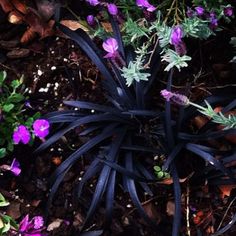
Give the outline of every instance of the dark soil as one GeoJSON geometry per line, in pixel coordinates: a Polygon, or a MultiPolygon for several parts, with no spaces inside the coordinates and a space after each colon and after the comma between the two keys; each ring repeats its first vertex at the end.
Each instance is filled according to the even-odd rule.
{"type": "MultiPolygon", "coordinates": [[[[29,100],[32,107],[28,112],[32,115],[35,111],[39,111],[43,114],[61,109],[67,109],[63,104],[63,100],[78,99],[88,101],[95,101],[101,104],[105,101],[101,85],[102,79],[97,69],[75,44],[68,39],[53,37],[42,40],[38,38],[26,45],[20,45],[19,36],[25,27],[6,24],[0,26],[0,70],[6,70],[10,79],[24,75],[29,100]],[[28,49],[27,54],[18,58],[8,57],[10,52],[16,49],[28,49]],[[3,46],[5,41],[7,47],[3,46]]],[[[84,140],[78,139],[75,131],[71,133],[44,152],[39,154],[33,152],[40,143],[40,141],[35,142],[34,146],[30,147],[21,145],[17,146],[12,157],[17,157],[22,165],[22,175],[16,178],[6,173],[0,176],[0,190],[11,202],[8,213],[18,220],[27,213],[44,215],[48,213],[48,224],[59,222],[61,226],[51,231],[49,235],[79,235],[78,231],[82,225],[94,190],[94,184],[96,177],[87,184],[79,202],[73,198],[73,188],[86,169],[92,157],[88,156],[75,165],[68,173],[56,196],[50,209],[47,206],[50,176],[59,164],[74,150],[82,144],[84,140]]],[[[225,29],[215,37],[205,42],[189,42],[189,52],[194,56],[190,67],[179,74],[176,70],[173,88],[179,91],[184,91],[187,84],[190,89],[190,96],[192,100],[202,99],[207,95],[223,88],[227,88],[236,91],[235,77],[236,73],[235,66],[228,63],[232,56],[232,49],[228,42],[232,34],[225,29]]],[[[115,210],[111,228],[105,235],[161,235],[166,236],[171,235],[171,228],[172,216],[168,216],[166,212],[167,203],[171,204],[173,199],[172,186],[166,185],[155,190],[156,195],[150,199],[145,194],[141,195],[141,199],[148,214],[160,223],[163,233],[155,232],[140,218],[127,195],[119,187],[116,195],[115,210]]],[[[211,214],[217,215],[216,220],[220,221],[228,204],[233,198],[233,192],[229,198],[221,198],[220,190],[216,187],[209,188],[206,186],[200,187],[196,181],[191,188],[191,205],[203,211],[205,215],[209,214],[208,220],[212,221],[211,214]]],[[[102,203],[94,217],[90,230],[102,228],[105,208],[102,203]]],[[[181,178],[186,178],[190,173],[191,165],[183,163],[183,166],[179,166],[181,178]]],[[[158,106],[160,104],[160,86],[153,89],[153,96],[158,106]]],[[[163,89],[166,82],[166,75],[160,74],[162,77],[163,89]]],[[[183,193],[188,188],[188,181],[183,183],[183,193]]],[[[202,223],[202,228],[210,226],[208,221],[202,223]]],[[[190,160],[194,163],[194,157],[183,157],[190,160]]],[[[154,160],[149,166],[155,166],[154,160]]],[[[200,169],[202,163],[197,162],[200,169]]]]}

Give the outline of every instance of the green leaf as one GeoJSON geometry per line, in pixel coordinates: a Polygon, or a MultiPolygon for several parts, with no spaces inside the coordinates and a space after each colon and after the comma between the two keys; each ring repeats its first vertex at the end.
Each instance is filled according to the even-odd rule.
{"type": "MultiPolygon", "coordinates": [[[[7,152],[6,153],[6,148],[0,148],[0,158],[1,158],[5,157],[7,152]]],[[[0,200],[1,200],[1,199],[0,198],[0,200]]]]}
{"type": "Polygon", "coordinates": [[[3,111],[8,113],[9,112],[14,108],[14,104],[5,104],[3,107],[3,111]]]}
{"type": "Polygon", "coordinates": [[[157,166],[154,166],[154,170],[157,172],[160,172],[161,171],[161,167],[157,166]]]}
{"type": "Polygon", "coordinates": [[[11,83],[11,87],[14,89],[18,88],[18,87],[22,84],[20,80],[13,80],[11,83]]]}
{"type": "Polygon", "coordinates": [[[26,98],[21,94],[16,93],[12,95],[8,98],[8,102],[13,103],[18,103],[24,100],[26,98]]]}
{"type": "Polygon", "coordinates": [[[4,81],[5,81],[7,74],[5,71],[1,71],[0,74],[0,86],[2,86],[4,81]]]}

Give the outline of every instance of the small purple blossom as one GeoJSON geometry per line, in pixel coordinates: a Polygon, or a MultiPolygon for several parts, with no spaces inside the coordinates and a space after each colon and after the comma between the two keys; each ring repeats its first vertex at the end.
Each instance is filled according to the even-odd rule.
{"type": "Polygon", "coordinates": [[[184,95],[176,93],[174,93],[165,89],[164,90],[160,90],[162,91],[160,92],[163,97],[164,97],[166,101],[171,101],[179,105],[184,106],[189,105],[189,99],[184,95]]]}
{"type": "Polygon", "coordinates": [[[35,136],[39,137],[40,138],[45,138],[49,133],[49,131],[50,125],[48,121],[44,119],[38,119],[34,121],[33,125],[33,129],[35,136]]]}
{"type": "Polygon", "coordinates": [[[86,0],[86,2],[88,2],[91,6],[95,6],[101,3],[97,0],[86,0]]]}
{"type": "Polygon", "coordinates": [[[116,5],[112,3],[111,4],[107,4],[107,8],[109,13],[114,16],[118,14],[118,9],[116,5]]]}
{"type": "Polygon", "coordinates": [[[217,27],[218,25],[218,19],[216,18],[216,14],[213,12],[210,13],[210,19],[209,17],[210,23],[210,28],[213,29],[217,27]]]}
{"type": "Polygon", "coordinates": [[[160,90],[162,91],[160,92],[162,96],[162,98],[163,96],[166,101],[170,101],[170,100],[173,95],[173,93],[165,89],[164,90],[160,90]]]}
{"type": "Polygon", "coordinates": [[[136,0],[136,5],[143,8],[146,8],[147,11],[152,12],[156,10],[156,7],[155,7],[148,2],[148,0],[136,0]]]}
{"type": "Polygon", "coordinates": [[[181,26],[178,25],[173,28],[172,29],[171,33],[170,42],[173,45],[179,45],[182,41],[183,34],[183,30],[181,26]]]}
{"type": "Polygon", "coordinates": [[[25,144],[29,143],[31,136],[29,131],[26,126],[22,125],[21,125],[14,131],[13,136],[13,140],[14,144],[19,144],[21,141],[24,145],[25,144]]]}
{"type": "Polygon", "coordinates": [[[117,56],[118,52],[117,53],[118,48],[118,44],[115,38],[108,38],[102,45],[104,50],[107,52],[109,52],[103,57],[106,58],[115,58],[117,56]]]}
{"type": "Polygon", "coordinates": [[[9,165],[5,164],[0,166],[0,170],[5,171],[10,171],[16,176],[18,176],[21,172],[20,166],[19,162],[15,159],[14,158],[11,165],[9,165]]]}
{"type": "Polygon", "coordinates": [[[190,8],[188,6],[187,11],[186,13],[189,18],[192,18],[194,15],[194,11],[190,8]]]}
{"type": "Polygon", "coordinates": [[[14,158],[11,165],[9,170],[15,175],[18,176],[21,172],[20,163],[14,158]]]}
{"type": "Polygon", "coordinates": [[[37,216],[33,217],[31,221],[29,219],[29,215],[27,214],[22,220],[20,223],[19,228],[19,233],[26,236],[40,236],[42,235],[41,232],[43,230],[44,222],[42,217],[41,216],[37,216]]]}
{"type": "Polygon", "coordinates": [[[195,7],[195,10],[198,16],[202,16],[204,14],[205,10],[202,6],[197,6],[199,7],[195,7]]]}
{"type": "Polygon", "coordinates": [[[88,25],[93,26],[96,24],[95,19],[93,15],[88,15],[86,19],[88,24],[88,25]]]}
{"type": "Polygon", "coordinates": [[[228,17],[229,17],[233,16],[234,12],[233,14],[233,7],[229,6],[227,7],[225,7],[224,10],[224,15],[228,17]]]}

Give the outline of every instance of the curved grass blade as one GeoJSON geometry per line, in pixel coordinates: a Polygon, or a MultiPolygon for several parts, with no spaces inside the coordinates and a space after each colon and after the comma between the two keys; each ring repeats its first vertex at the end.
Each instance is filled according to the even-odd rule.
{"type": "Polygon", "coordinates": [[[121,54],[121,55],[123,58],[123,59],[125,58],[125,54],[124,49],[123,42],[120,30],[119,25],[117,21],[114,17],[110,15],[110,22],[113,30],[114,36],[117,41],[118,45],[118,49],[121,54]]]}
{"type": "Polygon", "coordinates": [[[99,111],[113,113],[119,113],[119,110],[114,108],[112,108],[108,106],[106,106],[94,103],[81,101],[64,101],[63,103],[66,105],[79,108],[81,109],[85,109],[99,111]]]}
{"type": "Polygon", "coordinates": [[[108,187],[109,186],[106,193],[106,220],[105,227],[106,227],[110,226],[112,219],[113,208],[114,198],[115,191],[116,175],[116,170],[112,169],[111,172],[108,183],[108,187]]]}
{"type": "MultiPolygon", "coordinates": [[[[92,202],[91,202],[89,210],[88,210],[86,218],[84,222],[84,227],[83,225],[84,228],[89,220],[90,220],[94,213],[97,207],[100,202],[103,195],[106,189],[110,175],[112,168],[106,165],[105,165],[102,170],[97,182],[96,188],[93,197],[92,202]]],[[[115,162],[117,156],[119,152],[119,148],[125,136],[127,128],[123,128],[125,129],[121,129],[117,130],[115,140],[112,142],[110,150],[107,156],[107,159],[112,162],[115,162]]]]}
{"type": "Polygon", "coordinates": [[[184,140],[197,141],[204,140],[217,139],[223,137],[227,135],[232,135],[236,134],[236,129],[230,129],[226,130],[223,130],[215,131],[208,133],[198,134],[194,135],[181,132],[178,133],[178,138],[184,140]]]}
{"type": "Polygon", "coordinates": [[[171,172],[173,180],[173,184],[175,200],[175,211],[173,225],[172,232],[172,236],[178,236],[180,235],[181,217],[181,189],[178,174],[174,163],[172,163],[171,166],[171,172]]]}
{"type": "Polygon", "coordinates": [[[185,144],[186,143],[178,143],[180,144],[176,145],[172,151],[168,156],[163,166],[163,170],[166,171],[168,170],[170,165],[173,161],[174,159],[179,153],[183,148],[185,144]]]}
{"type": "Polygon", "coordinates": [[[87,142],[83,145],[76,151],[67,158],[55,171],[51,178],[51,181],[54,182],[57,178],[60,175],[70,167],[85,153],[89,151],[93,148],[98,144],[113,135],[115,130],[114,130],[117,125],[118,124],[112,124],[110,125],[109,125],[104,129],[102,133],[92,138],[87,142]]]}
{"type": "Polygon", "coordinates": [[[224,175],[228,175],[232,180],[236,181],[234,177],[234,176],[231,171],[224,166],[221,162],[208,153],[200,149],[194,144],[188,143],[190,144],[186,144],[185,148],[190,151],[201,157],[206,161],[208,162],[216,168],[220,170],[221,170],[224,175]]]}
{"type": "Polygon", "coordinates": [[[82,118],[80,118],[76,120],[70,124],[65,128],[59,131],[53,135],[47,140],[37,148],[35,152],[39,152],[45,149],[62,137],[65,134],[71,130],[81,125],[87,124],[92,122],[111,121],[117,121],[121,123],[123,123],[126,121],[123,119],[121,119],[116,116],[113,116],[109,114],[100,114],[96,115],[89,115],[82,118]]]}

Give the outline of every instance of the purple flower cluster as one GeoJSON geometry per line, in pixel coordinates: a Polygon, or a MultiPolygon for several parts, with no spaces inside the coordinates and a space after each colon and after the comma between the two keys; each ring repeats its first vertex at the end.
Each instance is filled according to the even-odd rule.
{"type": "Polygon", "coordinates": [[[29,220],[29,215],[27,214],[22,220],[20,223],[18,232],[22,235],[29,236],[41,236],[44,235],[40,232],[44,229],[44,221],[42,217],[40,216],[36,216],[29,220]]]}
{"type": "MultiPolygon", "coordinates": [[[[29,129],[25,126],[23,125],[19,125],[16,129],[13,134],[13,140],[14,144],[19,144],[21,141],[23,144],[27,144],[30,142],[31,136],[29,129]]],[[[35,136],[41,138],[45,138],[49,133],[49,131],[50,125],[48,121],[44,119],[38,119],[34,121],[33,126],[33,132],[35,136]]]]}
{"type": "MultiPolygon", "coordinates": [[[[188,8],[187,12],[187,16],[191,18],[195,16],[208,20],[210,25],[209,25],[211,29],[215,29],[218,25],[218,18],[214,11],[209,12],[202,6],[196,6],[193,11],[191,8],[188,8]]],[[[232,17],[234,15],[233,11],[233,7],[231,6],[227,6],[223,8],[223,10],[222,14],[226,17],[232,17]]]]}
{"type": "Polygon", "coordinates": [[[160,92],[162,96],[163,96],[166,101],[171,101],[179,105],[184,106],[189,105],[189,99],[184,95],[176,93],[174,93],[165,89],[164,90],[160,90],[162,91],[160,92]]]}

